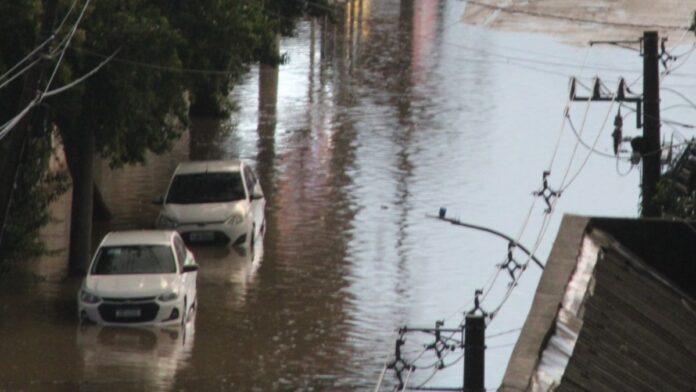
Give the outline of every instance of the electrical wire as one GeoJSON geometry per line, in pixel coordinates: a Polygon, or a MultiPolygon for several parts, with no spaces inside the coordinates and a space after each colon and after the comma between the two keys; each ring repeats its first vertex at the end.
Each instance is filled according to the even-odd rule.
{"type": "Polygon", "coordinates": [[[619,159],[628,160],[628,158],[621,158],[615,155],[603,152],[595,149],[584,141],[578,133],[577,130],[572,122],[572,119],[568,118],[568,123],[573,133],[578,139],[581,145],[587,149],[591,152],[603,157],[607,158],[621,160],[619,159]]]}
{"type": "MultiPolygon", "coordinates": [[[[191,68],[167,66],[122,58],[116,57],[111,61],[118,63],[145,68],[154,69],[160,71],[172,72],[188,74],[213,75],[227,75],[235,71],[238,68],[227,70],[197,69],[191,68]]],[[[72,48],[71,50],[89,55],[94,57],[107,58],[107,55],[94,51],[82,48],[72,48]]]]}
{"type": "Polygon", "coordinates": [[[688,108],[696,110],[696,107],[691,105],[685,104],[674,104],[676,105],[671,105],[667,107],[661,108],[660,111],[661,113],[667,111],[678,108],[688,108]]]}
{"type": "Polygon", "coordinates": [[[61,51],[59,58],[47,83],[43,93],[47,93],[49,90],[54,78],[57,73],[59,69],[67,49],[82,19],[91,0],[86,0],[84,5],[80,13],[76,22],[74,23],[62,50],[61,51]]]}
{"type": "Polygon", "coordinates": [[[40,97],[35,97],[21,112],[16,115],[11,119],[1,126],[0,127],[0,141],[18,124],[21,119],[25,117],[33,107],[37,105],[40,101],[40,97]]]}
{"type": "MultiPolygon", "coordinates": [[[[0,85],[0,90],[8,85],[13,81],[24,74],[27,71],[39,63],[42,60],[37,58],[31,62],[26,66],[23,68],[18,72],[10,77],[1,84],[0,85]]],[[[2,79],[1,77],[0,80],[2,79]]]]}
{"type": "Polygon", "coordinates": [[[503,344],[499,345],[487,346],[486,349],[489,350],[494,349],[505,348],[513,346],[517,343],[515,342],[511,343],[503,344]]]}
{"type": "Polygon", "coordinates": [[[621,177],[625,177],[629,175],[632,172],[635,165],[631,164],[628,171],[624,172],[621,172],[619,166],[619,160],[617,160],[616,163],[616,170],[617,174],[621,177]]]}
{"type": "MultiPolygon", "coordinates": [[[[531,253],[534,254],[540,245],[550,225],[550,221],[556,210],[555,208],[559,198],[553,198],[549,211],[545,216],[543,220],[541,229],[538,235],[531,253]]],[[[526,270],[531,258],[530,256],[523,265],[522,270],[509,287],[500,304],[491,313],[491,320],[496,316],[510,297],[514,289],[526,270]]],[[[568,168],[559,187],[561,193],[568,188],[584,168],[584,167],[592,153],[590,152],[583,163],[580,168],[568,183],[565,182],[574,158],[574,154],[569,161],[568,168]]],[[[606,126],[606,121],[608,118],[614,103],[616,97],[614,96],[601,130],[606,126]]],[[[579,133],[581,136],[585,123],[584,118],[583,120],[583,125],[579,133]]],[[[594,143],[595,146],[602,132],[600,132],[594,143]]],[[[591,97],[588,101],[588,109],[591,102],[591,97]]],[[[580,142],[578,141],[575,146],[574,152],[580,142]]],[[[585,117],[587,114],[587,109],[586,111],[585,117]]]]}
{"type": "Polygon", "coordinates": [[[616,95],[613,95],[611,100],[610,105],[601,127],[595,139],[593,144],[578,170],[565,185],[565,176],[563,184],[560,188],[560,192],[565,192],[572,184],[578,177],[583,170],[596,148],[596,146],[605,129],[616,99],[616,95]]]}
{"type": "Polygon", "coordinates": [[[690,105],[694,108],[696,109],[696,104],[685,95],[677,90],[669,87],[662,87],[661,89],[672,93],[680,97],[690,105]]]}
{"type": "Polygon", "coordinates": [[[408,384],[410,380],[410,378],[414,370],[414,367],[410,367],[407,374],[406,379],[403,384],[403,389],[402,387],[401,392],[405,392],[407,389],[408,384]]]}
{"type": "Polygon", "coordinates": [[[380,389],[384,379],[384,377],[388,368],[388,359],[387,359],[381,372],[374,390],[374,392],[379,392],[380,389]]]}
{"type": "Polygon", "coordinates": [[[562,15],[550,14],[532,11],[528,11],[519,9],[512,9],[508,7],[504,7],[472,0],[463,0],[464,2],[508,13],[523,14],[543,18],[547,18],[559,20],[564,20],[573,22],[611,26],[635,29],[643,29],[658,28],[666,30],[688,30],[687,26],[664,25],[654,24],[643,24],[596,20],[562,15]]]}
{"type": "MultiPolygon", "coordinates": [[[[559,128],[558,135],[554,149],[549,163],[546,170],[550,173],[552,168],[559,149],[561,140],[565,126],[566,122],[568,119],[568,114],[570,109],[570,105],[572,100],[569,94],[564,106],[561,124],[559,128]]],[[[568,89],[570,92],[573,79],[568,80],[568,89]]],[[[589,48],[588,48],[585,55],[585,59],[586,61],[589,52],[589,48]]]]}
{"type": "Polygon", "coordinates": [[[61,93],[68,90],[81,83],[91,76],[97,72],[110,61],[113,59],[119,50],[116,50],[112,55],[108,57],[95,67],[87,73],[81,77],[64,86],[48,91],[43,94],[43,98],[47,98],[61,93]]]}
{"type": "Polygon", "coordinates": [[[509,61],[515,61],[519,62],[567,68],[576,68],[581,65],[584,68],[591,68],[596,70],[626,73],[639,73],[642,71],[635,69],[618,68],[598,65],[587,64],[585,60],[582,64],[540,60],[527,57],[512,56],[489,51],[484,49],[469,46],[445,41],[441,41],[442,44],[464,50],[480,54],[484,54],[504,60],[509,61]]]}
{"type": "Polygon", "coordinates": [[[485,339],[489,339],[497,337],[506,335],[512,333],[517,332],[522,330],[522,327],[517,327],[519,328],[516,328],[500,332],[491,335],[487,335],[485,339]]]}
{"type": "MultiPolygon", "coordinates": [[[[590,108],[592,103],[593,96],[589,94],[587,101],[586,109],[582,118],[581,126],[578,132],[578,140],[575,144],[570,157],[565,173],[561,182],[561,184],[564,184],[570,171],[578,147],[584,131],[590,108]]],[[[569,112],[566,112],[567,117],[569,112]]],[[[551,171],[549,167],[549,173],[551,171]]]]}
{"type": "MultiPolygon", "coordinates": [[[[96,67],[91,70],[86,74],[70,83],[69,84],[46,92],[46,93],[37,95],[21,112],[0,127],[0,141],[18,124],[21,119],[27,115],[32,108],[40,104],[44,99],[64,92],[84,81],[102,68],[106,64],[111,60],[107,58],[96,67]]],[[[111,55],[115,56],[116,52],[111,55]]]]}
{"type": "MultiPolygon", "coordinates": [[[[41,43],[20,60],[8,70],[4,74],[0,75],[0,81],[8,77],[19,67],[34,56],[47,45],[54,40],[57,34],[62,28],[62,27],[72,12],[78,0],[74,0],[66,15],[62,19],[58,27],[50,34],[48,38],[41,43]]],[[[15,74],[7,81],[0,85],[0,90],[12,81],[27,71],[40,62],[41,58],[36,58],[28,65],[15,74]]]]}

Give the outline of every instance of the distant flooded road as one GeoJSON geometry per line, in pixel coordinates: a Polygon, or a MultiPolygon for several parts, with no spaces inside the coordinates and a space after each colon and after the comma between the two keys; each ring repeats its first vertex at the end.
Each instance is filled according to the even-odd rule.
{"type": "MultiPolygon", "coordinates": [[[[296,36],[280,41],[289,62],[279,67],[255,67],[229,97],[237,108],[228,120],[194,119],[190,129],[166,156],[149,156],[147,165],[111,170],[105,162],[97,169],[99,187],[114,216],[110,222],[97,222],[96,243],[107,230],[152,227],[158,211],[149,201],[162,194],[177,163],[189,160],[236,158],[247,159],[258,174],[267,197],[267,232],[253,251],[226,247],[191,247],[199,262],[197,315],[184,330],[81,327],[77,324],[75,298],[81,280],[68,277],[64,252],[28,263],[44,279],[36,284],[14,282],[0,289],[0,391],[30,390],[85,391],[167,391],[364,391],[373,389],[385,362],[393,356],[397,329],[402,325],[431,326],[443,319],[446,327],[456,327],[472,304],[474,289],[492,287],[482,306],[493,311],[503,301],[510,279],[507,271],[495,274],[507,254],[506,241],[425,218],[445,205],[450,215],[508,233],[531,249],[539,239],[538,256],[545,261],[563,212],[592,215],[637,216],[640,171],[625,161],[587,153],[567,127],[556,149],[570,75],[581,76],[584,83],[597,74],[612,87],[620,74],[632,81],[641,75],[642,60],[636,52],[618,48],[569,46],[549,36],[498,31],[462,23],[466,3],[458,0],[352,0],[335,25],[323,20],[301,22],[296,36]],[[533,197],[554,155],[550,186],[558,186],[564,173],[575,179],[561,198],[546,230],[542,226],[546,204],[533,197]]],[[[487,342],[486,387],[497,388],[530,304],[541,271],[532,264],[488,327],[489,334],[511,331],[487,342]]],[[[429,351],[418,359],[411,385],[460,386],[462,371],[457,352],[445,361],[455,363],[432,377],[435,354],[429,351]]],[[[609,129],[601,128],[609,103],[592,104],[582,138],[603,154],[613,154],[609,129]]],[[[414,359],[427,341],[409,337],[404,353],[414,359]]],[[[569,113],[579,127],[587,104],[573,104],[569,113]]],[[[58,248],[65,221],[51,229],[51,243],[58,248]]],[[[632,117],[626,117],[624,135],[638,135],[632,117]]],[[[384,391],[397,384],[392,373],[386,373],[384,391]]],[[[674,74],[663,83],[684,84],[685,79],[674,74]]]]}

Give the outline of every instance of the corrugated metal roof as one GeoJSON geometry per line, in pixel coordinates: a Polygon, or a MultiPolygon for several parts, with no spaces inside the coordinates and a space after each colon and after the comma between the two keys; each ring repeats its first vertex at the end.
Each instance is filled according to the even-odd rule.
{"type": "Polygon", "coordinates": [[[693,274],[696,254],[692,252],[696,236],[683,222],[669,222],[656,220],[592,219],[569,216],[564,218],[528,318],[514,350],[500,390],[505,391],[533,390],[586,391],[696,391],[696,303],[692,295],[696,281],[693,274]],[[590,241],[595,252],[583,251],[590,241]],[[597,259],[594,263],[586,263],[588,255],[597,259]]]}
{"type": "Polygon", "coordinates": [[[617,391],[696,391],[696,315],[693,311],[696,303],[674,285],[665,280],[639,258],[604,234],[594,232],[592,236],[601,244],[602,250],[595,266],[593,293],[586,298],[584,306],[583,324],[573,352],[558,390],[617,391]]]}

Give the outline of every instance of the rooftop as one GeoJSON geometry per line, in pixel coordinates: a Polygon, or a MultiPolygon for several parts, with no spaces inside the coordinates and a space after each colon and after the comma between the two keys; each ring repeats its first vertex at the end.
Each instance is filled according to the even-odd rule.
{"type": "Polygon", "coordinates": [[[163,230],[131,230],[129,231],[114,231],[107,234],[104,238],[101,246],[137,245],[169,245],[171,237],[175,231],[163,230]]]}
{"type": "Polygon", "coordinates": [[[696,231],[690,223],[647,219],[618,219],[565,216],[536,293],[532,308],[514,350],[503,380],[500,391],[575,390],[602,391],[628,390],[657,391],[696,391],[696,284],[696,231]]]}

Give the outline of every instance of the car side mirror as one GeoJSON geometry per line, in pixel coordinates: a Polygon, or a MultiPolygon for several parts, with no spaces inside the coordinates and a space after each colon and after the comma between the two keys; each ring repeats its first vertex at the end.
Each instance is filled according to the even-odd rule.
{"type": "Polygon", "coordinates": [[[251,200],[258,200],[264,198],[264,196],[263,194],[254,192],[251,196],[251,200]]]}
{"type": "Polygon", "coordinates": [[[192,264],[188,265],[184,265],[183,268],[183,273],[193,272],[198,271],[199,267],[198,264],[192,264]]]}
{"type": "Polygon", "coordinates": [[[152,204],[155,205],[159,206],[163,205],[164,201],[164,199],[162,196],[158,196],[154,198],[151,201],[152,204]]]}

